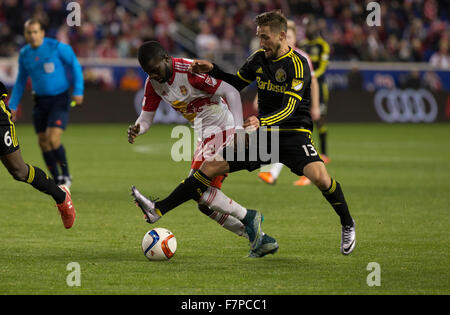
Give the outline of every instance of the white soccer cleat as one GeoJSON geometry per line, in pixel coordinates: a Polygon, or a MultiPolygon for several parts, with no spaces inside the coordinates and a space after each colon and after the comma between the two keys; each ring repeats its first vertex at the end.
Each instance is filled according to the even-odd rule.
{"type": "Polygon", "coordinates": [[[133,193],[131,193],[137,206],[141,209],[145,216],[146,221],[151,224],[154,223],[162,217],[156,213],[155,209],[155,205],[154,201],[151,200],[142,195],[135,186],[132,186],[131,191],[133,193]]]}
{"type": "Polygon", "coordinates": [[[348,255],[354,250],[356,243],[355,222],[353,220],[353,226],[342,226],[341,243],[341,253],[345,255],[348,255]]]}

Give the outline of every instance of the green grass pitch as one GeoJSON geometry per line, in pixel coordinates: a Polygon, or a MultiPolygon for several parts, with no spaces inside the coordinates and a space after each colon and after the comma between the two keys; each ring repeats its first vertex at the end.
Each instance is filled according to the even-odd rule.
{"type": "MultiPolygon", "coordinates": [[[[277,238],[280,248],[278,253],[261,259],[247,259],[248,242],[227,231],[198,211],[193,200],[170,212],[154,225],[170,229],[177,236],[178,250],[169,262],[148,262],[141,250],[141,238],[152,226],[144,222],[140,210],[133,204],[129,189],[133,184],[148,195],[164,197],[188,174],[190,162],[173,162],[170,157],[171,146],[177,140],[169,137],[173,126],[156,125],[133,145],[127,143],[125,125],[70,125],[63,139],[73,175],[72,197],[77,210],[77,219],[72,229],[65,230],[51,198],[34,190],[31,186],[14,181],[4,168],[0,168],[0,294],[288,294],[449,294],[450,228],[450,125],[333,124],[329,126],[329,149],[332,162],[328,167],[329,173],[340,182],[357,225],[357,247],[351,256],[344,256],[339,252],[340,228],[338,217],[315,187],[295,187],[291,184],[297,177],[285,168],[275,186],[269,186],[257,180],[257,173],[239,172],[229,176],[222,187],[225,193],[246,207],[261,210],[265,216],[264,231],[277,238]],[[69,287],[65,281],[70,272],[66,268],[71,261],[79,263],[81,270],[81,286],[69,287]],[[371,272],[367,267],[372,261],[380,265],[380,286],[369,286],[366,281],[371,272]]],[[[17,130],[24,160],[46,170],[31,126],[18,124],[17,130]]]]}

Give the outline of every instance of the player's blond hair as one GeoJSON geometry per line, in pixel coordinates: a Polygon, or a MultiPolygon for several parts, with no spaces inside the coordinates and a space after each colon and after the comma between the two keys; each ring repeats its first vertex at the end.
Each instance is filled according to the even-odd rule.
{"type": "Polygon", "coordinates": [[[288,20],[287,23],[287,30],[292,30],[295,36],[297,35],[297,31],[296,26],[294,21],[290,20],[288,20]]]}

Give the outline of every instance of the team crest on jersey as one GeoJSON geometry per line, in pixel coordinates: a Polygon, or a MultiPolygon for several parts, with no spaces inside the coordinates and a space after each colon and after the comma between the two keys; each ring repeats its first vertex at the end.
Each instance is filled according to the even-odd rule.
{"type": "Polygon", "coordinates": [[[215,87],[217,83],[216,79],[212,78],[214,77],[208,76],[205,81],[205,83],[213,87],[215,87]]]}
{"type": "Polygon", "coordinates": [[[263,73],[262,67],[259,67],[256,71],[256,73],[263,73]]]}
{"type": "Polygon", "coordinates": [[[292,81],[292,89],[296,91],[300,91],[303,87],[304,83],[302,80],[294,79],[292,81]]]}
{"type": "Polygon", "coordinates": [[[285,73],[284,69],[280,68],[276,71],[275,76],[275,78],[277,82],[281,82],[280,83],[285,81],[286,79],[286,71],[285,73]]]}
{"type": "Polygon", "coordinates": [[[186,96],[188,93],[187,88],[183,85],[184,86],[180,86],[180,91],[183,96],[186,96]]]}
{"type": "Polygon", "coordinates": [[[319,55],[319,48],[317,47],[312,47],[311,52],[310,56],[311,55],[319,55]]]}

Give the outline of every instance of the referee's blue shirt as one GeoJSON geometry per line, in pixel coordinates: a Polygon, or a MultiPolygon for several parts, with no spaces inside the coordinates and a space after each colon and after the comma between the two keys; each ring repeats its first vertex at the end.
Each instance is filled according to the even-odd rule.
{"type": "Polygon", "coordinates": [[[21,99],[26,85],[28,76],[30,76],[34,93],[39,96],[44,95],[57,95],[62,93],[69,89],[70,84],[66,74],[66,67],[70,68],[73,78],[73,95],[83,95],[84,89],[84,85],[82,69],[71,46],[60,42],[54,39],[45,37],[42,45],[35,49],[28,44],[20,50],[18,76],[9,101],[9,106],[11,110],[16,110],[21,99]]]}

